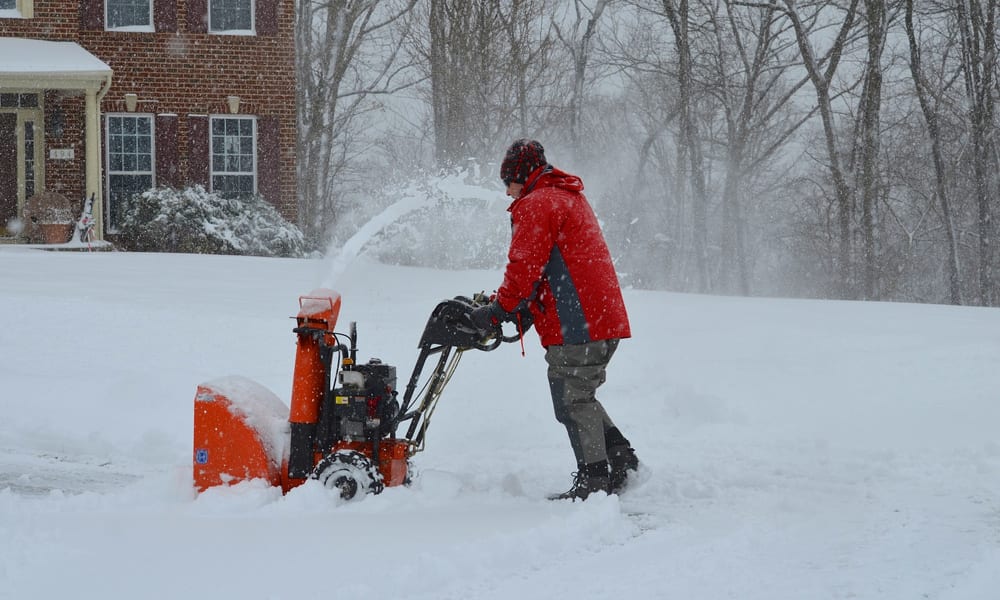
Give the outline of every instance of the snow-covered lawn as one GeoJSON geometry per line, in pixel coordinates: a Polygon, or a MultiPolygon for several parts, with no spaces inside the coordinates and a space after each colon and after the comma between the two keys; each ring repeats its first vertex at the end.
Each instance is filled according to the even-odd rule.
{"type": "Polygon", "coordinates": [[[974,308],[774,299],[744,299],[626,290],[635,338],[622,344],[600,395],[644,461],[646,479],[621,497],[596,497],[584,503],[548,502],[544,494],[568,488],[573,463],[565,435],[551,414],[542,352],[532,331],[524,359],[515,344],[491,353],[467,352],[435,415],[414,485],[343,505],[318,485],[304,485],[285,497],[254,482],[195,496],[191,486],[192,402],[197,384],[220,376],[248,375],[288,402],[294,353],[293,320],[300,295],[329,284],[344,296],[340,328],[358,322],[361,358],[377,356],[409,377],[426,317],[440,299],[497,287],[500,272],[454,272],[384,266],[363,257],[344,261],[114,253],[60,253],[2,248],[0,263],[0,599],[151,599],[590,599],[996,599],[1000,591],[1000,310],[974,308]]]}

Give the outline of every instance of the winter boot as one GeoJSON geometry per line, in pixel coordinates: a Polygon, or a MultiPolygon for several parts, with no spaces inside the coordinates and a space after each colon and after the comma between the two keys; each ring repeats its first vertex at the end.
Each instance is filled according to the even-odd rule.
{"type": "Polygon", "coordinates": [[[566,492],[549,496],[549,500],[562,500],[569,499],[574,501],[578,499],[585,500],[592,493],[599,492],[610,493],[609,467],[607,460],[582,466],[578,472],[574,474],[575,478],[572,487],[566,492]]]}
{"type": "Polygon", "coordinates": [[[624,490],[628,481],[629,472],[636,472],[638,469],[639,461],[633,448],[626,444],[608,448],[608,456],[610,467],[609,493],[617,494],[624,490]]]}

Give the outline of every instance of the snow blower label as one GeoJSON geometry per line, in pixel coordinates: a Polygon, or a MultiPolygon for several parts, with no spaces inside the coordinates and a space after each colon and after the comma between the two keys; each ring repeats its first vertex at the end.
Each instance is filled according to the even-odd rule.
{"type": "Polygon", "coordinates": [[[345,405],[349,403],[349,397],[345,396],[335,396],[335,403],[338,404],[345,404],[345,405]]]}
{"type": "Polygon", "coordinates": [[[197,449],[195,455],[195,460],[197,464],[207,464],[209,455],[207,449],[197,449]]]}

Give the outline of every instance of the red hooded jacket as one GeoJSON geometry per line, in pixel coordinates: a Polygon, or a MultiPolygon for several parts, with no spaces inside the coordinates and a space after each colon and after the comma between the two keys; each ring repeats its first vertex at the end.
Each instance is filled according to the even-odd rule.
{"type": "Polygon", "coordinates": [[[503,283],[497,292],[497,301],[505,311],[511,312],[526,299],[543,346],[584,343],[599,340],[630,337],[630,327],[621,291],[608,248],[593,210],[582,193],[584,182],[578,177],[547,165],[534,170],[527,179],[520,197],[511,203],[512,237],[503,283]]]}

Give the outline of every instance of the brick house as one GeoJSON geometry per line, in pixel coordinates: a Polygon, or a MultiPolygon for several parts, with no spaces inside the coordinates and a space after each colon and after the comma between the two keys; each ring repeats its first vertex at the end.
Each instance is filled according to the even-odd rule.
{"type": "Polygon", "coordinates": [[[4,225],[23,219],[26,202],[41,191],[58,192],[82,207],[84,198],[93,195],[97,239],[115,235],[124,205],[134,193],[159,185],[182,186],[196,183],[221,194],[260,193],[293,222],[296,215],[294,0],[0,0],[0,238],[16,242],[15,231],[4,225]]]}

